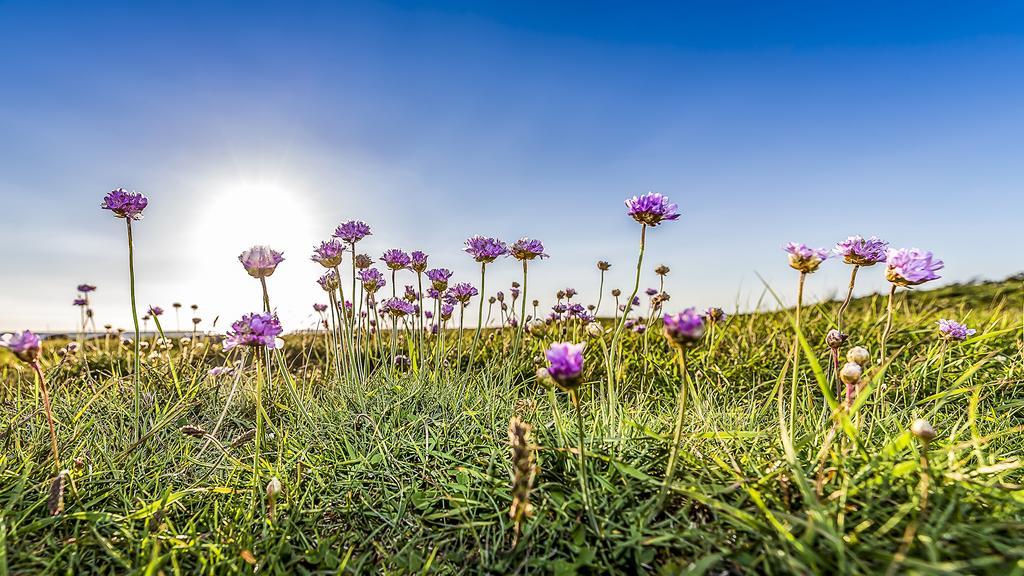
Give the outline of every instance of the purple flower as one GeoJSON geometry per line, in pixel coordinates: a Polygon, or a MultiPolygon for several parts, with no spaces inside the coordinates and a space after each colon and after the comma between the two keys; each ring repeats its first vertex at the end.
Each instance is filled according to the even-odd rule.
{"type": "Polygon", "coordinates": [[[400,270],[408,268],[411,263],[411,256],[407,253],[398,249],[392,249],[385,252],[382,257],[382,261],[386,264],[389,269],[394,270],[400,270]]]}
{"type": "Polygon", "coordinates": [[[339,288],[340,281],[336,271],[332,269],[321,276],[317,281],[318,283],[325,292],[331,293],[339,288]]]}
{"type": "Polygon", "coordinates": [[[414,272],[423,273],[427,268],[428,255],[421,251],[414,251],[410,255],[411,261],[410,267],[414,272]]]}
{"type": "Polygon", "coordinates": [[[149,314],[154,317],[162,315],[164,311],[161,307],[157,306],[150,306],[148,310],[149,314]]]}
{"type": "Polygon", "coordinates": [[[312,261],[320,264],[325,268],[335,268],[341,264],[344,250],[343,244],[335,239],[321,242],[320,246],[315,248],[311,258],[312,261]]]}
{"type": "Polygon", "coordinates": [[[867,239],[860,236],[851,236],[842,242],[838,243],[834,249],[835,253],[843,256],[845,263],[862,266],[870,266],[876,263],[885,261],[888,243],[873,236],[867,239]]]}
{"type": "Polygon", "coordinates": [[[573,288],[569,287],[571,288],[566,288],[564,291],[564,296],[568,299],[570,299],[577,295],[577,291],[573,288]]]}
{"type": "Polygon", "coordinates": [[[419,292],[411,285],[405,285],[403,297],[406,301],[413,302],[418,300],[420,296],[419,292]]]}
{"type": "Polygon", "coordinates": [[[269,246],[258,245],[250,248],[240,254],[238,258],[250,276],[257,278],[263,278],[271,276],[276,269],[277,265],[284,260],[283,253],[272,250],[269,246]]]}
{"type": "Polygon", "coordinates": [[[383,274],[377,268],[370,268],[365,270],[361,270],[358,274],[359,278],[364,290],[370,294],[374,294],[381,288],[387,285],[383,274]]]}
{"type": "Polygon", "coordinates": [[[370,226],[364,222],[356,220],[345,222],[338,226],[335,231],[334,236],[348,243],[353,244],[372,234],[370,226]]]}
{"type": "Polygon", "coordinates": [[[658,292],[658,290],[653,288],[649,288],[645,290],[645,292],[648,297],[652,297],[656,295],[658,292]]]}
{"type": "Polygon", "coordinates": [[[886,276],[889,281],[902,287],[918,285],[941,277],[935,273],[944,267],[944,263],[940,260],[935,260],[931,251],[923,251],[916,248],[909,249],[888,249],[886,263],[887,263],[886,276]]]}
{"type": "Polygon", "coordinates": [[[427,278],[431,281],[434,289],[442,292],[447,289],[449,281],[453,274],[454,273],[450,270],[442,268],[428,270],[426,273],[427,278]]]}
{"type": "Polygon", "coordinates": [[[724,322],[727,318],[727,313],[723,309],[716,307],[709,307],[705,313],[705,317],[708,323],[715,324],[724,322]]]}
{"type": "Polygon", "coordinates": [[[39,338],[29,330],[26,330],[20,334],[5,334],[0,337],[0,347],[6,348],[14,354],[19,359],[27,363],[32,363],[36,361],[41,351],[41,342],[39,338]]]}
{"type": "Polygon", "coordinates": [[[497,257],[507,255],[509,250],[505,243],[497,239],[476,235],[466,240],[464,251],[472,256],[477,262],[484,263],[489,263],[494,261],[497,257]]]}
{"type": "Polygon", "coordinates": [[[566,310],[569,316],[578,318],[586,315],[586,309],[582,304],[578,303],[572,303],[566,310]]]}
{"type": "Polygon", "coordinates": [[[316,312],[321,313],[325,312],[328,308],[327,304],[318,303],[314,303],[313,308],[316,312]]]}
{"type": "Polygon", "coordinates": [[[817,270],[822,262],[829,258],[831,254],[829,250],[823,248],[817,249],[811,248],[802,243],[797,243],[791,242],[783,248],[789,255],[789,262],[791,267],[803,273],[812,273],[817,270]]]}
{"type": "Polygon", "coordinates": [[[432,311],[428,310],[424,311],[424,318],[428,320],[433,319],[434,315],[432,311]]]}
{"type": "Polygon", "coordinates": [[[557,314],[561,314],[565,313],[568,309],[567,305],[559,303],[555,304],[557,305],[552,306],[552,311],[557,314]]]}
{"type": "Polygon", "coordinates": [[[477,289],[468,283],[458,283],[448,289],[447,295],[464,305],[468,304],[469,300],[478,294],[477,289]]]}
{"type": "Polygon", "coordinates": [[[573,389],[579,386],[584,361],[583,354],[585,343],[575,344],[566,342],[552,343],[544,353],[548,362],[547,373],[561,387],[567,389],[573,389]]]}
{"type": "Polygon", "coordinates": [[[410,303],[402,299],[396,298],[389,298],[382,303],[380,307],[380,312],[383,314],[388,314],[395,318],[403,317],[407,315],[415,313],[415,307],[410,303]]]}
{"type": "Polygon", "coordinates": [[[73,305],[76,306],[87,306],[88,304],[88,300],[84,298],[75,298],[73,301],[73,305]]]}
{"type": "Polygon", "coordinates": [[[446,303],[442,305],[440,311],[441,318],[444,322],[450,319],[454,310],[454,305],[446,303]]]}
{"type": "Polygon", "coordinates": [[[148,200],[145,195],[135,192],[128,192],[122,188],[118,188],[108,193],[104,198],[100,208],[110,210],[117,218],[125,218],[133,220],[141,220],[143,217],[142,213],[148,204],[148,200]]]}
{"type": "Polygon", "coordinates": [[[240,345],[253,346],[264,346],[271,349],[277,348],[280,344],[276,338],[284,331],[277,317],[270,313],[255,313],[245,315],[239,320],[233,323],[224,342],[224,350],[226,351],[240,345]]]}
{"type": "Polygon", "coordinates": [[[519,297],[520,293],[520,288],[513,286],[510,290],[510,294],[513,301],[514,301],[519,297]]]}
{"type": "Polygon", "coordinates": [[[543,259],[549,257],[544,252],[544,247],[541,241],[524,237],[516,241],[510,248],[511,255],[518,260],[524,261],[539,258],[543,259]]]}
{"type": "Polygon", "coordinates": [[[970,329],[964,324],[951,320],[941,319],[938,321],[939,327],[939,331],[942,338],[948,341],[963,341],[977,333],[976,329],[970,329]]]}
{"type": "Polygon", "coordinates": [[[652,226],[656,226],[664,220],[677,220],[680,216],[677,204],[671,203],[668,197],[653,191],[646,194],[626,199],[624,203],[628,209],[628,214],[638,222],[652,226]]]}
{"type": "Polygon", "coordinates": [[[691,307],[675,315],[665,314],[663,318],[665,336],[674,344],[682,346],[688,346],[699,342],[705,332],[705,318],[697,312],[695,308],[691,307]]]}
{"type": "Polygon", "coordinates": [[[78,292],[85,293],[89,293],[96,290],[96,286],[87,284],[80,284],[77,288],[78,292]]]}

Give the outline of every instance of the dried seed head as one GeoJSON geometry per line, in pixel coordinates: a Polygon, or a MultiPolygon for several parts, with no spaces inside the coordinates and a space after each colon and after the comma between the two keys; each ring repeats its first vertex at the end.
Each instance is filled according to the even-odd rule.
{"type": "Polygon", "coordinates": [[[201,438],[209,434],[202,428],[197,426],[191,425],[186,425],[181,427],[180,431],[184,434],[191,437],[196,438],[201,438]]]}
{"type": "Polygon", "coordinates": [[[598,261],[597,265],[598,269],[602,271],[606,271],[610,269],[611,266],[609,262],[605,261],[598,261]]]}
{"type": "Polygon", "coordinates": [[[838,350],[847,339],[849,336],[836,329],[832,329],[827,333],[826,340],[827,345],[833,350],[838,350]]]}
{"type": "Polygon", "coordinates": [[[857,346],[850,349],[847,354],[847,361],[859,364],[862,366],[866,364],[870,359],[870,353],[863,347],[857,346]]]}
{"type": "Polygon", "coordinates": [[[842,368],[839,375],[842,382],[848,385],[853,385],[859,382],[863,374],[863,369],[860,364],[852,362],[847,362],[842,368]]]}
{"type": "Polygon", "coordinates": [[[50,491],[47,503],[48,509],[51,515],[54,516],[61,514],[64,508],[64,501],[65,481],[69,473],[69,470],[61,470],[58,474],[51,485],[50,491]]]}
{"type": "Polygon", "coordinates": [[[913,434],[925,444],[929,444],[936,436],[936,432],[928,420],[921,418],[917,418],[912,424],[910,428],[911,433],[913,434]]]}
{"type": "Polygon", "coordinates": [[[530,444],[530,438],[532,427],[517,417],[512,417],[509,424],[508,434],[512,464],[512,502],[509,510],[509,514],[515,525],[517,535],[522,519],[531,515],[530,493],[537,470],[536,462],[535,447],[530,444]]]}
{"type": "Polygon", "coordinates": [[[664,276],[670,273],[670,268],[664,265],[660,265],[655,269],[655,273],[660,276],[664,276]]]}
{"type": "Polygon", "coordinates": [[[616,298],[618,298],[621,294],[621,290],[616,288],[611,291],[611,295],[616,298]]]}

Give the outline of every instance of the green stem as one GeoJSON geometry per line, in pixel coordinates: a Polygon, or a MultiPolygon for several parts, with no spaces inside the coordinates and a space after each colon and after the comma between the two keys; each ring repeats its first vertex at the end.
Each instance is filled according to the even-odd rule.
{"type": "Polygon", "coordinates": [[[481,263],[481,282],[479,296],[478,321],[471,348],[467,370],[471,367],[475,358],[475,354],[482,328],[484,322],[483,309],[483,305],[485,298],[485,275],[486,263],[481,263]]]}
{"type": "Polygon", "coordinates": [[[685,356],[685,348],[678,346],[676,355],[681,377],[681,383],[678,395],[676,420],[673,429],[672,443],[663,483],[658,500],[658,509],[662,508],[674,477],[681,438],[683,422],[686,406],[688,386],[688,375],[685,356]]]}
{"type": "Polygon", "coordinates": [[[639,288],[641,275],[643,258],[645,249],[647,224],[642,224],[639,253],[637,262],[635,279],[633,290],[626,303],[622,315],[617,324],[612,337],[608,361],[608,378],[613,379],[616,375],[616,366],[619,353],[618,346],[619,338],[639,288]]]}
{"type": "Polygon", "coordinates": [[[897,286],[896,284],[892,284],[888,297],[887,312],[887,320],[880,339],[880,353],[881,363],[884,364],[887,355],[886,352],[886,347],[888,338],[891,332],[894,313],[894,302],[897,286]]]}
{"type": "Polygon", "coordinates": [[[790,404],[789,429],[793,431],[794,421],[796,396],[797,394],[799,369],[800,351],[800,336],[801,326],[802,304],[806,274],[805,272],[800,272],[798,284],[798,290],[796,306],[795,332],[794,336],[793,353],[793,358],[792,362],[793,366],[790,404]]]}
{"type": "Polygon", "coordinates": [[[588,518],[595,533],[600,533],[593,515],[589,494],[588,484],[586,480],[586,471],[585,448],[584,439],[585,429],[580,400],[577,391],[574,389],[569,391],[570,397],[575,408],[577,419],[578,435],[579,477],[579,481],[584,504],[588,518]]]}
{"type": "Polygon", "coordinates": [[[55,468],[60,474],[61,467],[54,421],[53,419],[51,405],[44,375],[39,365],[38,361],[33,361],[31,365],[38,379],[43,401],[46,418],[48,423],[55,468]]]}
{"type": "Polygon", "coordinates": [[[843,316],[852,299],[852,295],[854,290],[857,275],[860,265],[855,264],[853,267],[850,278],[848,292],[844,301],[840,307],[837,316],[837,328],[841,334],[842,333],[843,327],[843,316]]]}
{"type": "Polygon", "coordinates": [[[131,218],[126,218],[129,256],[130,296],[135,335],[134,344],[134,361],[133,378],[134,400],[135,432],[135,441],[139,441],[141,437],[140,379],[140,333],[135,290],[134,253],[133,237],[131,223],[131,218]]]}

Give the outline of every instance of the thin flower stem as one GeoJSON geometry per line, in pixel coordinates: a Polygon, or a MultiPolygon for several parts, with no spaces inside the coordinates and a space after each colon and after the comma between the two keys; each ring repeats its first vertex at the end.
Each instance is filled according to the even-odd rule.
{"type": "Polygon", "coordinates": [[[38,379],[43,401],[45,414],[47,419],[55,468],[59,474],[61,468],[61,463],[59,455],[54,421],[53,419],[51,405],[44,375],[39,365],[38,361],[32,361],[31,365],[38,379]]]}
{"type": "Polygon", "coordinates": [[[797,395],[800,353],[800,340],[802,308],[802,303],[806,276],[806,272],[800,272],[798,283],[798,292],[795,312],[796,316],[795,323],[795,330],[793,348],[793,365],[790,404],[789,429],[793,431],[794,421],[796,396],[797,395]]]}
{"type": "Polygon", "coordinates": [[[617,324],[614,332],[612,338],[610,350],[610,357],[608,363],[608,378],[614,378],[619,353],[618,346],[618,342],[626,320],[632,307],[632,304],[638,292],[641,278],[643,258],[645,249],[647,224],[642,224],[639,252],[634,283],[634,287],[631,294],[626,302],[622,315],[617,324]]]}
{"type": "Polygon", "coordinates": [[[681,438],[683,421],[686,407],[688,384],[688,375],[684,347],[676,346],[676,355],[681,377],[681,382],[678,395],[676,419],[674,424],[671,448],[665,474],[665,478],[660,491],[657,508],[661,510],[671,486],[674,476],[681,438]]]}
{"type": "Polygon", "coordinates": [[[475,358],[475,354],[484,321],[483,310],[483,304],[486,297],[485,286],[485,277],[486,263],[481,263],[481,283],[479,295],[478,321],[471,348],[469,358],[469,362],[467,370],[471,367],[475,358]]]}
{"type": "Polygon", "coordinates": [[[135,290],[134,253],[133,237],[131,223],[131,218],[126,218],[129,258],[130,297],[135,334],[134,345],[134,359],[133,378],[134,400],[135,441],[139,441],[141,437],[140,376],[140,333],[135,290]]]}
{"type": "Polygon", "coordinates": [[[574,389],[569,391],[570,397],[576,411],[578,432],[579,480],[582,495],[587,515],[591,525],[596,534],[600,532],[594,518],[589,493],[588,484],[586,478],[585,444],[584,442],[585,428],[579,396],[577,391],[574,389]]]}
{"type": "Polygon", "coordinates": [[[262,291],[264,310],[265,313],[269,313],[271,311],[268,291],[265,277],[261,276],[260,279],[262,291]]]}
{"type": "Polygon", "coordinates": [[[891,332],[894,313],[894,301],[897,288],[897,284],[892,284],[888,297],[887,312],[887,320],[880,339],[880,351],[881,363],[884,364],[886,359],[887,354],[886,347],[888,338],[891,332]]]}
{"type": "Polygon", "coordinates": [[[854,289],[857,275],[860,265],[855,264],[853,267],[850,278],[848,292],[844,301],[840,307],[837,314],[837,328],[841,334],[842,333],[843,327],[843,316],[852,299],[854,289]]]}
{"type": "Polygon", "coordinates": [[[603,291],[605,275],[605,271],[601,269],[600,274],[599,291],[599,295],[597,303],[595,307],[594,313],[594,317],[597,318],[599,313],[603,297],[603,291]]]}
{"type": "MultiPolygon", "coordinates": [[[[417,355],[417,370],[422,370],[424,361],[424,341],[425,317],[424,302],[422,285],[422,272],[417,272],[418,297],[419,309],[419,328],[417,338],[418,342],[417,355]]],[[[413,324],[415,327],[415,320],[413,324]]]]}
{"type": "Polygon", "coordinates": [[[527,295],[528,260],[523,259],[523,281],[521,295],[521,308],[519,321],[515,327],[516,334],[515,334],[513,358],[517,359],[519,354],[521,337],[522,333],[526,326],[525,315],[527,295]]]}

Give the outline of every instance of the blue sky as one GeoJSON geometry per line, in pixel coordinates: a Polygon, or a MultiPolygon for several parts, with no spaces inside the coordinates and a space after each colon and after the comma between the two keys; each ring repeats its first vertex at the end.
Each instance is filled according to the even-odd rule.
{"type": "MultiPolygon", "coordinates": [[[[684,217],[652,231],[643,286],[654,285],[653,266],[668,264],[673,306],[751,306],[762,290],[756,271],[787,294],[796,280],[780,247],[791,239],[825,247],[852,234],[879,235],[895,245],[930,249],[947,262],[943,282],[1003,277],[1021,270],[1024,163],[1024,5],[1013,2],[699,3],[400,2],[0,2],[0,228],[5,236],[0,328],[69,328],[78,320],[71,303],[78,282],[99,284],[94,300],[98,322],[129,326],[124,225],[97,208],[104,193],[117,185],[146,192],[152,203],[137,231],[140,303],[199,303],[206,318],[230,318],[259,307],[258,285],[233,260],[245,246],[265,242],[285,251],[287,260],[271,280],[271,294],[288,327],[304,327],[321,293],[314,281],[320,270],[307,260],[311,245],[344,219],[366,219],[376,232],[365,248],[375,256],[390,247],[426,250],[433,265],[454,268],[461,280],[476,282],[476,269],[460,249],[463,238],[475,233],[544,239],[552,258],[533,267],[533,296],[571,285],[592,301],[597,286],[596,259],[614,263],[606,286],[628,288],[639,228],[624,213],[622,198],[653,189],[678,201],[684,217]]],[[[811,298],[840,292],[849,270],[832,261],[808,283],[811,298]]],[[[491,266],[488,287],[506,287],[520,272],[513,262],[491,266]]],[[[862,275],[862,293],[883,288],[880,268],[862,275]]]]}

